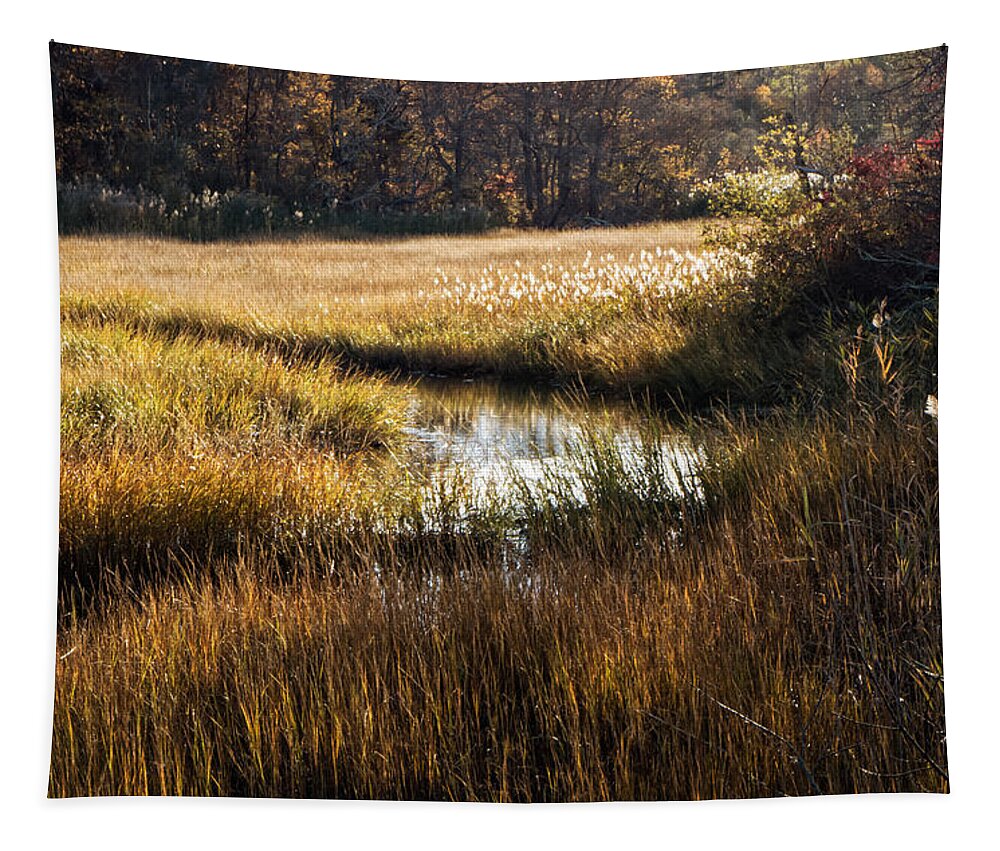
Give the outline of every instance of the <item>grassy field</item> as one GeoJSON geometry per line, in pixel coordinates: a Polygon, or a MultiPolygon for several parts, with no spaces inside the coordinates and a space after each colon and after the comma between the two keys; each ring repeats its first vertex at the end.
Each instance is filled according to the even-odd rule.
{"type": "Polygon", "coordinates": [[[254,242],[205,245],[137,239],[62,239],[63,318],[71,322],[108,323],[146,333],[228,341],[296,357],[334,357],[367,367],[579,383],[604,390],[667,389],[696,405],[716,396],[766,396],[798,355],[784,334],[765,334],[752,310],[753,294],[746,285],[750,260],[728,250],[702,250],[703,222],[684,222],[624,229],[557,232],[501,232],[485,236],[413,238],[389,242],[254,242]]]}
{"type": "Polygon", "coordinates": [[[217,310],[227,315],[251,314],[273,322],[314,320],[322,305],[332,310],[336,304],[353,318],[412,304],[420,291],[428,289],[439,270],[471,280],[487,263],[513,268],[515,263],[534,268],[550,262],[580,262],[589,250],[594,256],[610,252],[624,257],[660,245],[682,251],[697,250],[701,242],[701,222],[691,221],[610,230],[552,231],[498,231],[472,236],[431,236],[334,242],[309,239],[208,243],[112,237],[99,238],[63,237],[60,241],[60,273],[64,292],[103,298],[126,290],[173,306],[217,310]]]}
{"type": "Polygon", "coordinates": [[[923,412],[930,319],[907,330],[814,328],[811,347],[762,329],[744,258],[700,252],[700,225],[337,244],[313,242],[196,245],[129,239],[62,240],[63,364],[59,635],[50,793],[236,795],[538,801],[736,797],[870,791],[947,790],[941,655],[936,421],[923,412]],[[370,371],[379,366],[550,379],[699,400],[730,393],[769,399],[776,376],[823,348],[824,406],[797,399],[766,415],[726,406],[682,422],[647,417],[646,446],[677,430],[699,447],[695,483],[677,490],[657,451],[627,460],[612,435],[596,429],[573,450],[583,503],[559,474],[462,509],[469,484],[457,474],[430,490],[394,460],[406,437],[407,405],[397,386],[370,371]]]}

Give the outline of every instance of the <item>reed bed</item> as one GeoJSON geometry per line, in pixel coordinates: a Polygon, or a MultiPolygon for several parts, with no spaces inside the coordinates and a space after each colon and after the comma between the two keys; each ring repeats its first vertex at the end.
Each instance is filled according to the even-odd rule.
{"type": "Polygon", "coordinates": [[[402,446],[408,401],[385,379],[349,375],[326,360],[299,366],[260,351],[207,340],[155,338],[111,325],[99,327],[64,324],[62,354],[60,548],[63,582],[92,582],[108,563],[139,564],[161,557],[166,549],[188,554],[225,553],[263,537],[301,538],[330,521],[347,493],[364,481],[365,459],[402,446]]]}
{"type": "Polygon", "coordinates": [[[319,360],[306,366],[284,363],[275,355],[203,339],[150,337],[113,325],[94,328],[65,323],[62,344],[62,441],[65,451],[98,451],[110,443],[154,450],[172,446],[225,447],[233,454],[263,454],[281,449],[308,446],[343,454],[400,443],[406,404],[384,379],[347,375],[332,362],[319,360]]]}
{"type": "Polygon", "coordinates": [[[202,246],[130,240],[63,239],[63,370],[59,628],[50,790],[51,796],[161,794],[518,801],[686,799],[948,789],[941,644],[936,405],[925,405],[934,388],[935,314],[927,305],[893,311],[849,307],[825,325],[803,320],[796,337],[760,321],[761,299],[727,260],[701,256],[693,232],[656,256],[662,228],[620,232],[409,240],[387,244],[380,260],[370,244],[256,243],[202,246]],[[402,462],[410,413],[400,388],[357,364],[560,380],[714,401],[732,390],[766,401],[780,379],[800,391],[779,409],[720,406],[679,420],[650,405],[637,446],[616,440],[614,418],[582,428],[565,467],[529,479],[511,468],[505,489],[479,489],[460,469],[429,480],[402,462]],[[461,280],[493,281],[477,298],[421,292],[446,263],[461,280]],[[578,271],[589,292],[555,305],[534,299],[578,271]],[[349,283],[356,263],[386,265],[349,283]],[[660,290],[668,263],[685,280],[660,290]],[[600,295],[583,269],[603,268],[600,295]],[[691,451],[662,453],[666,439],[691,451]]]}
{"type": "Polygon", "coordinates": [[[752,259],[721,249],[702,251],[700,222],[605,231],[414,239],[377,243],[281,242],[209,245],[118,239],[64,238],[61,264],[64,321],[129,328],[145,335],[226,341],[299,359],[332,358],[368,368],[521,379],[545,379],[619,391],[670,387],[696,404],[721,394],[763,394],[795,355],[782,335],[767,334],[750,310],[752,259]]]}
{"type": "Polygon", "coordinates": [[[419,292],[428,290],[440,270],[469,279],[490,262],[502,266],[536,268],[553,261],[578,262],[586,256],[613,253],[623,257],[658,246],[671,247],[680,252],[698,250],[703,226],[698,220],[613,229],[550,231],[499,230],[475,236],[425,236],[412,238],[337,240],[302,238],[204,244],[138,237],[61,237],[60,242],[60,274],[63,291],[101,298],[130,291],[159,303],[217,310],[228,315],[252,314],[270,321],[309,319],[325,309],[343,311],[354,319],[417,301],[419,292]]]}
{"type": "Polygon", "coordinates": [[[947,783],[943,720],[934,424],[918,411],[885,422],[877,415],[856,416],[846,441],[843,422],[828,418],[808,424],[786,419],[758,425],[751,438],[743,425],[716,423],[697,471],[702,487],[656,503],[639,497],[643,469],[599,483],[615,443],[592,441],[579,457],[599,456],[585,507],[538,497],[528,521],[530,546],[514,571],[501,541],[487,546],[476,529],[429,530],[416,549],[433,555],[418,572],[403,540],[361,530],[350,541],[354,569],[330,573],[328,557],[303,552],[290,582],[266,549],[221,560],[209,572],[200,562],[137,595],[117,594],[98,615],[67,611],[60,631],[51,794],[180,794],[526,801],[738,797],[835,792],[945,790],[947,783]]]}

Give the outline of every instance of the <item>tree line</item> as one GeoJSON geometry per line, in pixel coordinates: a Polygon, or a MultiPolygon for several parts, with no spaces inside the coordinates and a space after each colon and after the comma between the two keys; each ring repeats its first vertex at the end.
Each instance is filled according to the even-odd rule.
{"type": "Polygon", "coordinates": [[[60,189],[60,223],[63,231],[151,225],[197,211],[203,226],[212,204],[217,223],[230,216],[226,228],[252,230],[278,222],[294,228],[365,221],[432,222],[444,229],[507,224],[554,227],[595,223],[619,224],[700,214],[704,199],[695,189],[700,182],[729,172],[774,167],[760,140],[792,131],[799,144],[786,165],[804,172],[814,168],[802,152],[871,148],[887,142],[911,142],[940,128],[943,100],[944,50],[938,49],[817,64],[681,76],[543,83],[447,83],[334,76],[164,57],[52,43],[51,62],[57,176],[60,189]]]}

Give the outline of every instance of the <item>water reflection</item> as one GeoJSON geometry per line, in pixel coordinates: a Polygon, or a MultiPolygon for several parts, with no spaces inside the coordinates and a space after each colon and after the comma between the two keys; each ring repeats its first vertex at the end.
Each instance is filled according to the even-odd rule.
{"type": "Polygon", "coordinates": [[[587,441],[587,433],[597,430],[608,436],[626,473],[643,468],[646,477],[659,473],[668,487],[676,489],[682,477],[690,476],[696,452],[687,439],[672,434],[658,434],[652,446],[648,425],[650,415],[638,406],[626,402],[533,386],[479,380],[471,381],[424,378],[411,381],[411,446],[405,463],[430,482],[459,475],[476,495],[507,495],[511,490],[559,481],[562,494],[586,500],[580,449],[587,441]]]}

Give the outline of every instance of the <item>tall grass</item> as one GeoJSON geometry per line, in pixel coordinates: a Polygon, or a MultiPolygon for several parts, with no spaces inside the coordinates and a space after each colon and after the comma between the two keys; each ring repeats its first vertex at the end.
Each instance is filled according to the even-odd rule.
{"type": "Polygon", "coordinates": [[[156,449],[176,444],[225,447],[234,453],[260,453],[278,446],[311,446],[343,454],[400,442],[406,403],[386,382],[374,378],[347,375],[333,363],[321,360],[307,365],[285,363],[274,355],[206,340],[149,338],[114,325],[91,329],[66,323],[62,345],[62,444],[67,451],[95,450],[108,441],[156,449]]]}
{"type": "MultiPolygon", "coordinates": [[[[904,412],[890,424],[859,413],[848,432],[832,417],[806,424],[789,417],[755,426],[716,422],[696,471],[703,491],[652,504],[641,496],[641,481],[652,471],[628,458],[608,467],[614,443],[593,444],[579,456],[592,459],[584,523],[538,495],[528,551],[515,571],[500,545],[483,547],[480,531],[460,531],[417,573],[406,546],[387,547],[371,527],[352,537],[353,568],[330,574],[328,561],[303,552],[295,582],[283,581],[266,551],[192,567],[182,579],[112,599],[100,616],[67,616],[60,634],[51,794],[224,794],[538,801],[724,797],[947,788],[943,719],[934,425],[918,412],[904,412]]],[[[417,548],[435,552],[430,535],[417,548]]]]}
{"type": "Polygon", "coordinates": [[[872,791],[947,791],[941,652],[936,419],[923,412],[927,394],[935,392],[936,320],[931,302],[884,309],[842,304],[823,321],[804,315],[791,335],[739,277],[692,282],[677,296],[640,291],[642,279],[606,253],[652,231],[522,236],[516,242],[484,237],[353,246],[314,243],[198,246],[132,241],[63,240],[63,449],[60,497],[60,612],[50,795],[173,794],[541,801],[741,797],[872,791]],[[427,479],[401,463],[407,404],[396,385],[346,368],[350,363],[552,378],[715,401],[716,407],[670,425],[653,409],[629,445],[598,425],[582,429],[566,467],[512,477],[505,488],[483,489],[460,471],[427,479]],[[439,304],[419,291],[445,261],[478,276],[487,249],[521,270],[570,268],[596,238],[621,297],[535,307],[502,303],[526,273],[495,277],[489,300],[439,304]],[[784,399],[781,409],[720,407],[719,398],[742,389],[754,400],[784,399]]]}
{"type": "Polygon", "coordinates": [[[63,240],[64,321],[127,327],[144,334],[230,341],[299,358],[334,357],[369,368],[561,381],[610,390],[647,389],[698,404],[727,394],[743,398],[776,396],[773,385],[798,354],[785,335],[769,328],[754,310],[750,260],[722,250],[698,255],[699,226],[690,223],[668,227],[642,227],[600,233],[524,234],[352,244],[309,242],[203,246],[130,240],[63,240]]]}
{"type": "Polygon", "coordinates": [[[301,321],[322,313],[323,307],[354,318],[413,304],[421,290],[428,291],[439,269],[471,280],[490,262],[505,267],[537,268],[549,262],[581,262],[589,250],[595,256],[608,252],[624,257],[659,245],[680,251],[697,250],[701,241],[702,222],[692,221],[614,229],[570,231],[497,231],[482,235],[402,238],[249,240],[202,244],[137,237],[61,237],[60,242],[60,273],[62,293],[106,298],[126,291],[169,307],[209,308],[231,316],[253,315],[272,322],[301,321]]]}
{"type": "Polygon", "coordinates": [[[62,347],[60,553],[64,582],[91,582],[110,564],[145,565],[163,556],[167,543],[174,554],[227,553],[260,539],[299,539],[329,522],[344,494],[360,479],[361,458],[402,446],[408,401],[383,379],[348,375],[328,361],[291,365],[273,355],[228,344],[179,337],[168,340],[144,336],[119,326],[89,327],[65,323],[62,347]]]}

